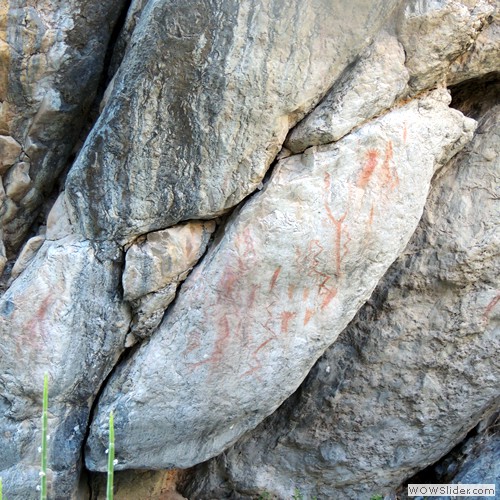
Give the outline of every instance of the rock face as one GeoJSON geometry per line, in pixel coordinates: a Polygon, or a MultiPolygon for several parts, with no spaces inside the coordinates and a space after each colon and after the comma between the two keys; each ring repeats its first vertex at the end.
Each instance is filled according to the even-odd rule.
{"type": "Polygon", "coordinates": [[[402,46],[394,36],[382,32],[352,68],[348,68],[325,99],[301,122],[292,131],[286,142],[286,147],[295,153],[303,151],[310,146],[330,143],[338,140],[364,121],[390,108],[396,100],[404,91],[410,75],[404,65],[405,59],[405,54],[402,46]]]}
{"type": "Polygon", "coordinates": [[[219,0],[210,3],[194,0],[185,6],[168,0],[152,0],[143,9],[103,113],[87,140],[68,177],[67,196],[74,209],[73,220],[88,238],[128,241],[138,235],[170,226],[182,220],[212,217],[235,205],[256,189],[281,146],[289,128],[317,102],[394,9],[396,1],[348,1],[311,0],[291,5],[282,0],[254,0],[242,3],[219,0]]]}
{"type": "Polygon", "coordinates": [[[117,498],[176,498],[172,471],[128,472],[132,468],[189,467],[224,452],[192,477],[188,498],[250,497],[274,493],[285,500],[294,494],[363,499],[379,492],[400,491],[402,481],[448,452],[498,401],[498,362],[492,354],[498,343],[498,210],[493,203],[498,186],[499,4],[493,0],[248,0],[110,0],[10,0],[0,5],[0,332],[0,475],[8,500],[38,499],[41,393],[44,372],[50,374],[48,498],[61,500],[102,497],[98,471],[104,467],[108,411],[116,411],[117,498]],[[346,327],[378,285],[377,292],[346,331],[346,327]],[[285,403],[327,349],[301,389],[285,403]]]}
{"type": "Polygon", "coordinates": [[[9,252],[15,252],[23,242],[42,204],[50,194],[54,183],[65,166],[85,122],[84,118],[96,92],[109,38],[120,11],[126,4],[125,0],[112,0],[105,2],[81,0],[50,1],[24,0],[10,0],[0,5],[0,60],[2,64],[0,79],[0,171],[5,192],[1,198],[2,206],[0,217],[5,243],[9,252]]]}
{"type": "Polygon", "coordinates": [[[428,200],[422,221],[406,250],[386,275],[367,304],[317,364],[297,394],[270,418],[233,448],[205,467],[188,491],[189,498],[225,498],[226,491],[237,491],[245,499],[264,491],[289,499],[296,487],[308,497],[366,499],[375,493],[388,494],[415,471],[424,468],[454,446],[481,417],[497,405],[500,385],[500,362],[494,354],[500,348],[499,261],[498,205],[493,202],[498,196],[500,138],[497,124],[500,111],[498,104],[483,116],[469,152],[440,173],[428,200]]]}
{"type": "MultiPolygon", "coordinates": [[[[464,62],[461,58],[467,60],[467,53],[481,33],[493,19],[492,14],[498,15],[498,3],[489,0],[469,1],[440,0],[434,1],[417,0],[407,4],[402,17],[397,27],[398,38],[404,46],[406,57],[406,66],[410,73],[410,88],[412,92],[431,87],[445,79],[454,64],[455,82],[457,82],[457,66],[462,66],[464,62]]],[[[479,63],[476,68],[482,67],[481,74],[488,72],[488,68],[479,63]]],[[[471,74],[473,65],[469,63],[468,77],[481,76],[471,74]]],[[[495,51],[498,62],[499,48],[497,44],[495,51]]],[[[485,58],[489,58],[488,51],[483,51],[485,58]]]]}
{"type": "Polygon", "coordinates": [[[216,454],[272,411],[295,390],[315,361],[344,328],[369,295],[384,272],[407,243],[421,215],[431,178],[437,166],[442,164],[470,139],[475,123],[447,107],[448,93],[438,91],[397,109],[334,144],[288,158],[278,164],[268,185],[235,215],[218,242],[186,282],[174,306],[151,340],[124,364],[106,386],[88,442],[87,467],[105,471],[107,416],[112,409],[116,414],[118,468],[159,468],[192,466],[216,454]],[[409,159],[418,153],[420,161],[418,170],[409,159]],[[154,389],[159,386],[177,397],[168,397],[154,389]],[[147,427],[149,439],[145,457],[144,432],[147,427]]]}
{"type": "MultiPolygon", "coordinates": [[[[498,489],[500,482],[500,443],[498,426],[499,422],[499,412],[487,416],[473,429],[469,433],[466,439],[436,463],[421,471],[406,481],[410,484],[455,484],[459,483],[466,484],[495,484],[498,489]]],[[[406,484],[397,492],[402,500],[408,500],[406,484]]],[[[449,497],[435,497],[444,500],[449,497]]],[[[470,496],[475,500],[480,498],[470,496]]]]}
{"type": "Polygon", "coordinates": [[[106,243],[97,247],[72,235],[54,242],[46,241],[30,264],[13,283],[0,302],[1,367],[2,407],[0,426],[4,431],[0,435],[0,468],[3,479],[11,498],[36,498],[36,485],[38,481],[39,445],[39,423],[41,412],[41,389],[44,373],[50,373],[50,440],[49,460],[53,498],[69,498],[76,487],[80,450],[93,397],[116,361],[123,348],[130,319],[128,309],[121,301],[118,293],[121,276],[120,253],[114,245],[106,243]]]}
{"type": "Polygon", "coordinates": [[[211,235],[216,227],[214,222],[191,222],[187,224],[148,234],[143,242],[131,246],[127,252],[123,277],[124,299],[131,303],[135,312],[135,316],[132,325],[131,334],[136,337],[146,337],[152,333],[159,324],[167,307],[174,299],[179,282],[184,279],[205,251],[211,235]]]}

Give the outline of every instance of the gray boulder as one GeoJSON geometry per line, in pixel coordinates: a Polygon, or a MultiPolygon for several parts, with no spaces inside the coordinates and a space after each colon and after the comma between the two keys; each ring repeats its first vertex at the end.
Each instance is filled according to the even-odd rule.
{"type": "Polygon", "coordinates": [[[24,241],[43,204],[50,195],[56,181],[65,167],[83,127],[98,86],[109,39],[118,16],[126,4],[125,0],[94,1],[82,0],[11,0],[0,7],[1,22],[0,31],[0,59],[2,66],[0,81],[0,172],[7,196],[1,200],[0,221],[7,252],[12,257],[24,241]]]}
{"type": "Polygon", "coordinates": [[[92,470],[104,470],[108,413],[115,411],[118,469],[187,467],[213,457],[276,409],[299,385],[316,360],[346,326],[406,244],[420,219],[433,173],[470,139],[476,123],[447,106],[450,100],[447,91],[436,91],[369,123],[332,146],[318,147],[280,161],[265,189],[236,212],[199,266],[186,280],[175,303],[152,338],[116,370],[101,397],[87,444],[86,464],[92,470]]]}
{"type": "Polygon", "coordinates": [[[338,498],[366,500],[377,494],[391,494],[407,477],[433,463],[460,441],[481,418],[497,407],[500,394],[500,359],[495,355],[500,349],[499,268],[498,198],[500,137],[497,125],[500,107],[496,105],[484,115],[467,154],[459,156],[437,175],[421,222],[409,245],[380,283],[369,301],[316,365],[300,390],[274,414],[232,448],[200,469],[185,493],[190,498],[224,498],[231,491],[234,498],[250,498],[263,492],[274,494],[279,498],[290,498],[296,488],[307,498],[338,498]]]}
{"type": "Polygon", "coordinates": [[[344,69],[369,42],[393,11],[399,0],[373,2],[365,0],[333,2],[329,0],[310,0],[290,3],[284,0],[235,2],[222,0],[181,2],[169,0],[151,0],[143,9],[102,113],[68,175],[66,194],[73,209],[72,220],[87,238],[108,239],[126,243],[138,235],[171,226],[183,220],[215,217],[235,205],[257,188],[282,145],[288,130],[316,104],[344,69]]]}

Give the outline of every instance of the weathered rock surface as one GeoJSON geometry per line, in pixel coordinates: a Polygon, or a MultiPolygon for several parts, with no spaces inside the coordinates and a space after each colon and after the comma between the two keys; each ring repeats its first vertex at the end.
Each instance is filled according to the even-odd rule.
{"type": "Polygon", "coordinates": [[[50,377],[50,444],[49,457],[51,484],[54,489],[52,498],[70,498],[78,478],[82,442],[85,434],[90,406],[100,386],[123,350],[130,317],[127,308],[122,305],[118,292],[121,276],[120,251],[110,242],[94,246],[73,236],[54,242],[45,242],[32,261],[4,294],[0,302],[0,385],[2,389],[0,424],[0,475],[4,481],[4,491],[7,498],[20,499],[37,498],[36,485],[38,478],[39,452],[38,454],[43,376],[47,371],[50,377]]]}
{"type": "MultiPolygon", "coordinates": [[[[470,449],[470,453],[460,467],[460,470],[453,476],[452,480],[453,484],[494,484],[497,492],[500,485],[500,437],[498,433],[491,436],[486,436],[483,443],[476,445],[476,447],[470,449]]],[[[469,496],[470,500],[482,500],[485,496],[469,496]]],[[[437,500],[448,500],[449,497],[437,497],[437,500]]]]}
{"type": "Polygon", "coordinates": [[[383,31],[355,64],[353,68],[347,69],[328,95],[308,116],[293,129],[285,144],[293,152],[301,152],[310,146],[330,143],[338,140],[358,125],[391,107],[396,100],[404,91],[409,78],[409,74],[404,65],[405,61],[405,53],[397,38],[383,31]]]}
{"type": "MultiPolygon", "coordinates": [[[[410,73],[409,92],[416,92],[422,89],[429,88],[444,81],[452,66],[460,58],[467,58],[467,53],[471,51],[475,41],[491,20],[490,16],[499,10],[498,3],[494,0],[437,0],[433,1],[418,0],[407,3],[403,14],[397,25],[397,34],[399,41],[403,44],[406,56],[405,64],[410,73]]],[[[472,74],[471,67],[468,78],[479,76],[472,74]]],[[[482,66],[471,63],[478,70],[482,66]]],[[[500,47],[496,46],[497,55],[500,47]]],[[[484,58],[491,57],[485,53],[484,58]]],[[[463,78],[467,78],[467,71],[463,78]]],[[[456,78],[454,83],[459,82],[456,78]]]]}
{"type": "Polygon", "coordinates": [[[169,284],[192,267],[204,253],[211,234],[215,228],[215,222],[193,222],[177,226],[161,231],[149,233],[142,242],[133,245],[127,250],[123,278],[124,298],[129,301],[137,299],[143,296],[157,291],[169,284]]]}
{"type": "Polygon", "coordinates": [[[118,469],[187,467],[215,455],[277,408],[297,387],[316,360],[344,328],[370,294],[384,272],[406,245],[420,218],[434,169],[463,147],[472,135],[475,123],[446,106],[450,99],[446,91],[437,91],[371,122],[332,146],[308,150],[305,154],[280,161],[268,185],[235,215],[218,242],[184,284],[176,302],[153,337],[116,371],[102,396],[88,442],[87,465],[91,470],[105,470],[106,417],[112,408],[116,416],[118,469]]]}
{"type": "Polygon", "coordinates": [[[455,60],[451,65],[448,73],[447,80],[450,85],[458,83],[466,80],[480,77],[491,73],[500,71],[500,6],[497,2],[495,12],[491,16],[491,22],[482,29],[470,50],[455,60]]]}
{"type": "Polygon", "coordinates": [[[75,0],[38,1],[34,0],[10,0],[0,5],[0,59],[2,66],[0,80],[0,174],[4,175],[9,168],[6,190],[7,198],[3,200],[0,219],[8,252],[12,253],[22,244],[42,204],[50,192],[55,181],[65,166],[84,123],[85,114],[92,101],[97,88],[108,41],[116,20],[126,0],[97,1],[75,0]]]}
{"type": "MultiPolygon", "coordinates": [[[[160,323],[165,311],[174,298],[179,284],[187,275],[205,251],[215,227],[215,222],[191,222],[161,231],[149,233],[142,242],[132,245],[126,253],[125,266],[123,278],[124,299],[132,303],[134,317],[131,327],[131,334],[136,337],[147,337],[155,330],[160,323]]],[[[131,337],[128,342],[133,342],[135,338],[131,337]]]]}
{"type": "MultiPolygon", "coordinates": [[[[49,499],[62,500],[103,496],[101,486],[81,474],[84,441],[89,432],[87,465],[102,471],[107,437],[107,411],[116,410],[118,468],[188,466],[218,454],[249,430],[241,443],[214,462],[191,484],[192,498],[247,497],[269,491],[288,499],[297,487],[301,493],[330,498],[361,498],[392,490],[404,479],[443,454],[498,402],[498,361],[491,352],[498,347],[498,211],[491,200],[498,199],[498,116],[490,109],[498,104],[499,4],[493,0],[293,0],[209,0],[67,0],[11,0],[0,4],[0,271],[6,266],[0,284],[0,474],[8,500],[37,499],[42,375],[49,372],[49,499]],[[453,106],[482,122],[468,156],[434,176],[435,188],[414,241],[387,276],[370,303],[340,339],[336,338],[404,248],[419,220],[433,174],[467,142],[475,125],[449,107],[445,86],[453,82],[453,106]],[[295,389],[325,349],[336,342],[295,396],[256,433],[251,431],[295,389]],[[79,478],[92,490],[77,493],[79,478]],[[241,203],[232,214],[212,220],[241,203]]],[[[171,472],[123,472],[117,476],[117,499],[175,496],[171,472]]]]}
{"type": "Polygon", "coordinates": [[[308,0],[291,4],[283,0],[254,0],[242,3],[219,0],[209,2],[194,0],[186,4],[164,0],[151,0],[143,10],[134,31],[120,69],[114,79],[107,103],[68,176],[66,194],[73,209],[72,219],[86,237],[127,242],[141,234],[168,227],[182,220],[214,217],[235,205],[256,189],[281,146],[290,127],[309,111],[391,14],[399,0],[373,2],[365,0],[334,2],[327,0],[308,0]]]}
{"type": "Polygon", "coordinates": [[[297,487],[306,498],[340,498],[362,500],[390,492],[415,472],[434,462],[464,437],[468,430],[497,405],[500,394],[500,359],[495,355],[500,349],[499,264],[499,166],[500,138],[498,124],[500,104],[484,115],[468,153],[450,164],[439,173],[418,229],[404,253],[391,268],[357,317],[319,361],[299,391],[276,412],[234,447],[202,468],[185,494],[190,498],[223,498],[231,490],[234,498],[247,498],[264,491],[289,499],[297,487]]]}
{"type": "MultiPolygon", "coordinates": [[[[436,463],[429,466],[406,480],[396,493],[401,500],[408,500],[416,497],[409,497],[407,493],[407,484],[496,484],[497,490],[500,482],[500,431],[498,426],[500,418],[499,412],[489,415],[485,415],[484,419],[480,421],[476,427],[469,432],[466,438],[436,463]]],[[[435,497],[444,500],[449,497],[435,497]]],[[[478,497],[469,496],[471,498],[478,499],[478,497]]]]}

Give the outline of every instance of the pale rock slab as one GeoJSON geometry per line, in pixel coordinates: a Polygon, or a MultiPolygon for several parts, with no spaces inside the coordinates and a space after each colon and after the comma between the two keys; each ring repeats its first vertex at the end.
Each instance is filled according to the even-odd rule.
{"type": "Polygon", "coordinates": [[[124,299],[130,301],[163,288],[174,280],[181,274],[192,268],[202,255],[205,250],[211,235],[215,228],[215,222],[194,221],[164,230],[150,233],[145,236],[142,242],[133,244],[126,253],[123,277],[124,299]]]}
{"type": "Polygon", "coordinates": [[[30,163],[24,162],[18,162],[11,168],[5,178],[4,186],[7,197],[16,202],[20,200],[28,191],[32,185],[32,180],[29,175],[30,169],[30,163]]]}
{"type": "Polygon", "coordinates": [[[3,295],[0,301],[0,385],[2,389],[0,420],[0,475],[4,480],[4,492],[7,498],[27,500],[37,498],[36,483],[38,476],[41,403],[44,372],[49,374],[50,421],[49,464],[53,487],[53,498],[70,498],[75,488],[81,463],[81,448],[91,404],[100,386],[123,350],[130,319],[128,308],[122,302],[118,292],[121,279],[121,252],[112,244],[93,245],[74,236],[69,236],[57,241],[45,242],[28,265],[3,295]],[[36,476],[29,472],[37,468],[36,476]]]}
{"type": "Polygon", "coordinates": [[[476,123],[448,107],[449,95],[441,90],[407,104],[370,123],[331,146],[315,148],[279,162],[268,184],[235,214],[218,241],[184,283],[178,297],[155,334],[122,364],[111,378],[101,398],[87,444],[86,464],[90,470],[105,470],[107,416],[111,408],[116,414],[117,469],[188,467],[216,455],[277,408],[296,389],[318,357],[332,343],[368,297],[383,274],[405,246],[418,223],[434,170],[462,148],[471,137],[476,123]]]}
{"type": "MultiPolygon", "coordinates": [[[[30,173],[11,185],[13,190],[0,215],[0,222],[3,226],[5,243],[9,254],[13,255],[25,241],[26,236],[54,182],[62,172],[76,143],[97,88],[108,41],[115,23],[127,0],[94,1],[82,0],[6,0],[0,6],[0,63],[2,68],[0,79],[0,174],[4,176],[7,168],[18,160],[24,162],[23,173],[30,173]]],[[[18,177],[20,173],[18,167],[13,175],[18,177]]]]}
{"type": "Polygon", "coordinates": [[[211,218],[228,210],[257,188],[279,150],[290,128],[317,103],[344,69],[369,42],[401,1],[331,0],[251,0],[244,2],[195,0],[188,3],[168,0],[150,0],[142,10],[121,66],[114,78],[103,112],[86,141],[67,179],[66,196],[72,209],[71,219],[89,239],[112,239],[123,244],[131,243],[137,236],[173,225],[182,220],[211,218]]]}
{"type": "Polygon", "coordinates": [[[47,240],[57,240],[75,233],[75,229],[71,224],[69,217],[68,210],[66,206],[66,200],[64,191],[58,196],[47,217],[46,236],[47,240]]]}
{"type": "Polygon", "coordinates": [[[410,75],[405,66],[405,53],[397,38],[382,31],[352,68],[348,68],[334,85],[332,90],[318,106],[292,130],[285,144],[287,148],[296,153],[304,151],[309,146],[331,143],[338,140],[360,124],[391,107],[405,89],[410,75]]]}
{"type": "Polygon", "coordinates": [[[20,155],[22,150],[21,146],[16,140],[11,137],[7,136],[0,136],[0,175],[2,175],[8,170],[10,166],[14,164],[20,155]]]}
{"type": "Polygon", "coordinates": [[[306,498],[340,498],[348,500],[368,499],[377,494],[388,495],[414,473],[433,463],[455,446],[479,420],[497,407],[500,394],[500,323],[499,234],[500,138],[498,123],[500,109],[498,105],[483,117],[467,154],[460,156],[438,174],[419,226],[408,247],[391,268],[356,318],[315,366],[299,391],[274,414],[233,448],[200,469],[185,494],[192,499],[224,498],[226,491],[236,492],[244,500],[263,491],[288,499],[297,487],[306,498]],[[493,149],[497,154],[494,160],[489,152],[493,149]]]}
{"type": "Polygon", "coordinates": [[[10,280],[14,281],[28,265],[29,263],[34,257],[45,241],[45,236],[39,235],[29,239],[23,247],[19,254],[13,267],[10,274],[10,280]]]}
{"type": "Polygon", "coordinates": [[[174,299],[178,285],[188,274],[204,253],[210,240],[211,235],[215,229],[215,222],[192,221],[188,223],[172,227],[165,230],[147,234],[140,243],[133,244],[126,253],[123,281],[124,299],[131,303],[134,313],[134,317],[131,328],[132,335],[136,337],[145,337],[155,330],[159,324],[167,307],[174,299]]]}
{"type": "Polygon", "coordinates": [[[470,50],[451,64],[447,77],[447,81],[449,85],[455,84],[470,79],[480,77],[487,74],[500,71],[500,5],[497,1],[495,11],[492,15],[492,21],[479,34],[470,50]]]}
{"type": "Polygon", "coordinates": [[[475,1],[463,0],[417,0],[406,4],[404,12],[397,25],[398,40],[403,44],[406,56],[406,66],[410,74],[408,93],[412,94],[421,90],[431,88],[445,80],[452,64],[455,60],[468,52],[483,29],[488,23],[488,19],[498,7],[496,0],[479,0],[475,1]]]}

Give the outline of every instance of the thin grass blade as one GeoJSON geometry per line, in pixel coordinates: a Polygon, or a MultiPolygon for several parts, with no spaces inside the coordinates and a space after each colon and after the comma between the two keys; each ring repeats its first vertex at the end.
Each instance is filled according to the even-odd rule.
{"type": "Polygon", "coordinates": [[[111,410],[109,418],[109,433],[108,456],[107,479],[107,489],[106,500],[113,500],[113,492],[114,470],[115,442],[114,441],[114,416],[111,410]]]}

